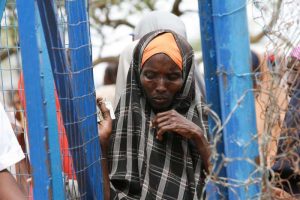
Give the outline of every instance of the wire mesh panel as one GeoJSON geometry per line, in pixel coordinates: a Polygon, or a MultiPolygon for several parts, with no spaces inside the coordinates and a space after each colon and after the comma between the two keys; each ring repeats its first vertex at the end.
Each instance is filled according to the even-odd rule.
{"type": "MultiPolygon", "coordinates": [[[[30,144],[34,138],[29,137],[28,123],[38,123],[30,121],[28,109],[36,109],[29,106],[29,99],[35,98],[36,92],[25,96],[26,84],[40,84],[42,104],[46,99],[48,104],[50,97],[55,105],[51,119],[45,104],[42,108],[45,114],[42,120],[45,125],[45,136],[43,149],[46,153],[45,175],[50,199],[54,194],[54,187],[57,174],[62,175],[64,195],[68,199],[102,199],[102,178],[100,149],[97,132],[94,84],[92,73],[91,58],[91,44],[89,33],[89,23],[87,9],[87,1],[77,0],[38,1],[35,9],[39,10],[36,21],[40,25],[41,33],[35,32],[34,36],[41,51],[47,50],[46,57],[37,59],[47,60],[53,76],[46,81],[44,77],[47,63],[43,62],[38,68],[41,72],[39,82],[31,82],[25,70],[32,66],[22,67],[19,36],[21,32],[17,16],[15,0],[8,0],[5,5],[1,23],[0,100],[4,107],[20,144],[26,156],[24,160],[9,168],[28,199],[32,199],[34,188],[43,186],[34,183],[34,179],[39,179],[39,176],[32,177],[31,169],[33,157],[30,153],[30,144]],[[59,153],[61,169],[55,169],[52,157],[55,150],[59,153]],[[51,132],[48,126],[53,117],[57,126],[57,131],[51,132]],[[48,80],[55,84],[52,97],[48,95],[47,91],[49,84],[48,80]],[[59,145],[56,150],[50,147],[51,139],[56,140],[59,145]]],[[[220,197],[228,198],[226,192],[236,193],[236,188],[248,188],[253,183],[260,184],[262,190],[251,199],[260,198],[264,199],[279,198],[298,198],[300,194],[299,158],[300,154],[299,133],[299,111],[300,85],[299,81],[300,53],[300,30],[299,26],[300,2],[296,0],[252,0],[230,12],[222,14],[230,15],[237,12],[246,6],[250,9],[255,26],[249,26],[250,30],[256,27],[257,35],[251,36],[251,42],[260,44],[259,48],[252,49],[250,73],[237,73],[227,74],[219,70],[213,78],[223,77],[231,75],[238,79],[251,77],[253,82],[253,89],[236,94],[235,99],[236,105],[222,121],[216,121],[212,130],[218,133],[212,140],[212,154],[217,161],[213,167],[215,171],[207,176],[210,182],[220,186],[221,190],[216,190],[220,197]],[[244,142],[238,138],[230,138],[222,141],[224,127],[233,119],[239,106],[248,107],[240,102],[244,99],[244,93],[253,92],[255,107],[248,113],[255,114],[257,131],[253,137],[249,137],[244,142]],[[225,171],[230,162],[235,163],[246,162],[256,169],[246,180],[229,180],[225,171]],[[232,143],[247,153],[249,144],[258,140],[260,159],[253,159],[253,155],[237,158],[227,157],[221,152],[232,150],[229,144],[232,143]],[[219,145],[220,141],[225,145],[227,149],[219,145]],[[258,174],[263,175],[255,180],[258,174]]],[[[226,105],[228,98],[215,104],[226,105]]],[[[236,195],[233,199],[244,199],[240,196],[236,195]]],[[[238,132],[244,127],[234,127],[238,132]]],[[[219,83],[206,87],[211,89],[219,83]]],[[[208,79],[207,83],[214,81],[216,79],[208,79]]],[[[212,110],[219,107],[213,104],[212,110]]],[[[213,91],[207,91],[208,96],[213,91]]]]}
{"type": "Polygon", "coordinates": [[[265,177],[263,185],[267,192],[262,194],[262,198],[293,198],[299,198],[300,193],[299,158],[300,154],[299,147],[299,77],[299,63],[300,53],[299,49],[300,41],[300,28],[299,24],[300,2],[296,0],[279,0],[267,1],[261,0],[259,1],[252,1],[252,12],[254,24],[262,29],[265,37],[262,41],[264,45],[258,54],[261,64],[254,71],[256,95],[256,105],[258,128],[258,135],[262,157],[262,167],[265,177]]]}
{"type": "Polygon", "coordinates": [[[3,1],[1,3],[3,7],[3,16],[1,11],[1,44],[0,54],[1,58],[0,65],[0,100],[9,118],[14,131],[25,155],[25,159],[10,167],[10,172],[15,176],[18,183],[28,200],[32,198],[32,179],[31,174],[28,135],[27,129],[26,114],[24,110],[23,88],[20,85],[20,81],[19,77],[22,72],[19,43],[18,24],[17,19],[16,4],[14,0],[8,0],[7,2],[3,1]]]}
{"type": "Polygon", "coordinates": [[[102,172],[100,162],[100,146],[97,131],[94,83],[92,74],[91,59],[91,48],[89,34],[89,28],[87,10],[87,5],[85,1],[58,1],[57,6],[52,2],[38,2],[41,18],[54,77],[59,101],[62,111],[62,116],[64,123],[65,133],[64,137],[68,139],[67,150],[72,157],[72,166],[66,166],[71,171],[67,178],[68,198],[92,199],[102,199],[102,172]],[[59,17],[56,19],[57,13],[59,17]]]}
{"type": "MultiPolygon", "coordinates": [[[[232,109],[227,118],[220,120],[215,120],[217,124],[210,129],[220,134],[213,135],[212,148],[213,171],[208,177],[208,181],[217,187],[208,186],[207,195],[212,199],[216,197],[222,199],[246,199],[238,194],[236,188],[250,186],[255,180],[251,175],[244,181],[230,179],[224,170],[228,168],[228,163],[236,160],[248,162],[257,169],[253,172],[261,175],[261,192],[256,193],[256,197],[247,199],[298,199],[300,193],[299,158],[300,154],[299,147],[299,86],[300,32],[299,20],[300,8],[300,2],[296,0],[250,0],[233,10],[229,10],[221,15],[212,12],[213,19],[205,19],[207,13],[204,9],[200,14],[202,18],[201,26],[205,28],[206,32],[202,33],[203,50],[208,49],[208,53],[204,54],[204,61],[210,62],[206,69],[209,73],[206,89],[210,89],[215,86],[223,87],[216,82],[216,77],[220,78],[229,77],[233,71],[226,74],[221,70],[217,70],[211,64],[218,59],[213,56],[220,57],[210,45],[209,41],[214,39],[212,34],[224,34],[214,32],[215,17],[225,17],[234,15],[247,6],[250,17],[249,22],[251,49],[251,56],[250,73],[234,74],[237,78],[252,76],[255,108],[247,114],[249,116],[255,113],[257,131],[252,138],[242,143],[239,138],[224,139],[224,130],[228,122],[237,118],[236,109],[232,109]],[[246,151],[252,141],[258,141],[260,159],[254,159],[250,156],[235,158],[226,155],[226,151],[232,151],[232,145],[224,149],[222,145],[235,144],[240,145],[242,151],[246,151]],[[237,194],[233,197],[227,197],[229,191],[237,194]],[[231,181],[235,181],[233,185],[231,181]]],[[[202,0],[199,4],[207,9],[214,5],[208,0],[205,5],[202,0]]],[[[241,101],[236,102],[236,108],[248,106],[241,101]]],[[[240,131],[241,127],[237,123],[233,130],[234,134],[240,131]]],[[[243,99],[243,95],[238,95],[231,100],[243,99]]],[[[220,113],[216,106],[212,104],[211,109],[220,113]]],[[[216,102],[215,99],[208,99],[208,104],[216,102]]],[[[245,127],[249,121],[244,117],[245,127]]],[[[215,92],[207,91],[207,96],[215,92]]],[[[225,100],[222,104],[231,104],[225,100]]],[[[227,87],[233,88],[231,82],[227,87]]],[[[216,97],[217,95],[212,94],[211,97],[216,97]]],[[[219,90],[227,90],[226,87],[219,90]]]]}
{"type": "Polygon", "coordinates": [[[10,169],[28,199],[40,199],[46,197],[44,193],[37,192],[39,187],[44,187],[49,198],[57,198],[56,188],[58,183],[63,185],[66,199],[102,199],[102,172],[100,164],[100,148],[97,131],[95,95],[91,63],[91,49],[88,24],[87,5],[84,1],[73,1],[67,2],[63,1],[51,2],[46,3],[47,12],[43,11],[44,16],[38,14],[38,5],[31,2],[25,7],[24,2],[20,2],[17,13],[15,0],[2,1],[4,11],[1,23],[1,52],[0,78],[1,94],[0,101],[4,106],[19,141],[27,158],[17,164],[10,169]],[[43,155],[41,169],[45,170],[43,174],[37,174],[38,169],[33,165],[43,153],[36,148],[35,153],[30,153],[30,144],[34,144],[34,141],[43,146],[40,150],[45,150],[48,155],[43,155]],[[39,120],[32,121],[34,113],[45,113],[39,120]],[[51,28],[51,35],[43,34],[43,28],[47,26],[51,28]],[[55,161],[53,156],[58,151],[63,162],[55,161]],[[32,128],[32,124],[44,124],[40,131],[32,128]],[[33,19],[36,28],[31,27],[24,21],[33,19]],[[39,75],[30,77],[30,70],[38,70],[39,75]],[[36,69],[31,65],[33,60],[39,60],[39,64],[36,69]],[[33,52],[35,42],[40,51],[33,52]],[[62,175],[64,183],[55,181],[62,175]],[[36,92],[32,91],[32,84],[37,88],[36,92]],[[36,107],[32,106],[33,101],[38,101],[36,107]],[[22,71],[22,64],[27,63],[26,67],[22,71]],[[27,11],[31,4],[32,13],[27,11]],[[56,88],[49,89],[55,82],[56,88]],[[55,139],[59,146],[53,146],[55,139]],[[19,37],[20,33],[23,39],[20,43],[19,37]],[[22,59],[20,44],[24,55],[22,59]],[[49,111],[51,103],[55,106],[49,111]],[[17,14],[24,19],[17,19],[17,14]],[[53,37],[57,39],[51,44],[53,37]],[[49,11],[51,19],[47,18],[49,11]],[[30,48],[30,42],[31,38],[33,42],[30,48]],[[31,175],[31,169],[36,173],[31,175]],[[40,179],[45,180],[39,184],[40,179]],[[69,6],[66,13],[66,5],[69,6]],[[52,70],[49,64],[51,60],[52,70]],[[38,108],[38,104],[43,106],[38,108]],[[19,26],[18,22],[23,24],[19,26]]]}

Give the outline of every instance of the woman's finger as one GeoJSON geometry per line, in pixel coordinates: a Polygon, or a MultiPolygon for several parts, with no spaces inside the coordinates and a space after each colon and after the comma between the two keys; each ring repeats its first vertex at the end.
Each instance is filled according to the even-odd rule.
{"type": "Polygon", "coordinates": [[[170,120],[166,120],[161,122],[160,122],[156,124],[156,128],[160,129],[164,127],[165,126],[167,126],[171,124],[169,121],[170,120]]]}
{"type": "Polygon", "coordinates": [[[166,125],[162,127],[159,129],[158,130],[156,135],[156,139],[160,140],[161,141],[162,141],[164,133],[168,132],[169,131],[171,132],[173,128],[173,125],[169,124],[170,125],[166,125]]]}
{"type": "Polygon", "coordinates": [[[160,116],[162,117],[157,116],[153,118],[152,123],[154,127],[157,127],[159,123],[161,123],[169,120],[171,118],[168,116],[160,116]]]}
{"type": "Polygon", "coordinates": [[[97,105],[100,109],[100,107],[103,102],[103,98],[102,97],[98,97],[96,100],[97,105]]]}
{"type": "Polygon", "coordinates": [[[111,119],[110,112],[110,111],[105,104],[105,103],[102,97],[98,97],[100,98],[97,98],[97,103],[98,107],[100,110],[100,111],[102,114],[104,120],[109,119],[111,119]]]}
{"type": "MultiPolygon", "coordinates": [[[[168,110],[170,111],[161,112],[156,114],[156,117],[160,117],[167,116],[171,115],[174,111],[174,110],[168,110]]],[[[175,112],[176,112],[177,111],[175,111],[175,112]]]]}

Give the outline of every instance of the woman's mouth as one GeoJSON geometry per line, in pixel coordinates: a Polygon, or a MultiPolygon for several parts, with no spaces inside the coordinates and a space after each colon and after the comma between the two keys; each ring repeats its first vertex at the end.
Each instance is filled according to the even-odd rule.
{"type": "Polygon", "coordinates": [[[168,102],[168,98],[164,97],[156,97],[151,99],[153,100],[153,101],[158,104],[164,104],[168,102]]]}

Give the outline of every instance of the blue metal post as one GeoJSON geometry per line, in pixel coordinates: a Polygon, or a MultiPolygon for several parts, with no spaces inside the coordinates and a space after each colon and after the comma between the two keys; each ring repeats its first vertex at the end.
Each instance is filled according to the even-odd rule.
{"type": "MultiPolygon", "coordinates": [[[[214,29],[213,25],[212,8],[212,0],[198,0],[200,23],[201,37],[202,51],[203,57],[205,78],[206,92],[206,102],[215,113],[219,116],[221,116],[221,110],[219,90],[219,86],[217,74],[217,62],[215,46],[214,29]]],[[[225,166],[222,166],[222,158],[224,154],[223,136],[222,133],[217,133],[215,120],[214,121],[209,114],[209,130],[211,141],[215,141],[214,138],[216,137],[220,137],[215,145],[217,152],[216,157],[211,160],[213,167],[212,175],[215,179],[222,177],[222,178],[226,177],[226,170],[225,166]]],[[[227,188],[221,185],[216,185],[216,183],[208,182],[207,187],[207,198],[212,200],[217,199],[228,199],[228,193],[227,188]]],[[[222,181],[219,178],[218,181],[222,181]]]]}
{"type": "Polygon", "coordinates": [[[91,46],[89,34],[89,24],[87,8],[85,0],[76,0],[74,1],[66,1],[66,10],[68,18],[69,51],[70,55],[71,69],[73,74],[74,92],[74,96],[78,98],[76,102],[80,112],[78,112],[79,118],[82,122],[80,125],[86,146],[84,147],[86,152],[86,166],[89,166],[86,172],[88,176],[88,180],[92,189],[94,199],[103,199],[102,176],[102,170],[99,162],[100,154],[100,146],[98,136],[96,113],[96,102],[94,84],[93,76],[91,46]]]}
{"type": "Polygon", "coordinates": [[[255,163],[259,158],[257,141],[255,138],[256,132],[256,122],[254,100],[252,89],[252,81],[250,73],[250,55],[249,36],[247,24],[246,0],[212,0],[212,6],[214,22],[214,32],[216,49],[218,74],[220,89],[220,97],[222,110],[222,120],[224,127],[223,133],[226,157],[228,158],[227,169],[229,199],[253,199],[258,198],[260,190],[260,183],[261,179],[257,171],[257,167],[255,163]]]}
{"type": "Polygon", "coordinates": [[[30,150],[31,165],[33,178],[34,187],[33,191],[34,195],[34,199],[50,199],[50,194],[49,165],[48,161],[47,146],[47,129],[45,121],[45,111],[43,93],[41,85],[43,77],[40,70],[39,49],[37,39],[35,13],[35,7],[34,0],[17,0],[18,19],[20,38],[20,42],[22,58],[25,91],[27,111],[28,127],[30,150]]]}
{"type": "MultiPolygon", "coordinates": [[[[90,61],[85,59],[90,59],[91,53],[87,54],[87,50],[83,48],[84,52],[79,54],[81,58],[74,58],[72,54],[70,58],[75,60],[71,61],[74,65],[77,59],[82,59],[83,55],[87,65],[82,66],[82,63],[72,69],[67,61],[66,52],[60,36],[55,10],[55,6],[53,1],[37,1],[39,8],[49,54],[54,77],[61,106],[70,149],[72,156],[81,197],[81,199],[102,199],[102,172],[100,162],[100,144],[99,144],[97,132],[95,132],[96,120],[95,99],[92,82],[90,61]],[[83,94],[79,85],[85,83],[86,85],[81,87],[89,88],[85,90],[86,97],[79,95],[83,94]],[[79,78],[84,70],[85,78],[79,78]],[[81,79],[81,83],[77,81],[81,79]],[[90,163],[92,159],[94,162],[90,163]],[[87,168],[88,173],[85,172],[87,168]],[[88,108],[85,107],[89,104],[88,108]],[[85,117],[82,116],[86,113],[85,117]]],[[[70,45],[78,45],[73,40],[72,36],[69,37],[72,41],[70,45]]],[[[81,39],[82,35],[75,35],[74,38],[81,39]]],[[[84,24],[86,32],[87,27],[84,24]]],[[[76,49],[71,48],[71,51],[76,49]]],[[[78,9],[71,12],[78,11],[78,9]]],[[[87,46],[89,47],[89,42],[87,46]]]]}
{"type": "Polygon", "coordinates": [[[58,95],[61,107],[63,119],[68,139],[69,147],[73,162],[74,170],[76,174],[76,179],[78,183],[79,191],[82,199],[88,199],[87,194],[91,194],[89,182],[87,182],[86,174],[84,173],[85,163],[86,156],[82,148],[83,141],[80,133],[80,129],[76,112],[77,109],[74,103],[73,87],[72,82],[72,75],[69,68],[67,61],[66,52],[61,40],[55,10],[55,5],[54,1],[45,1],[39,0],[37,2],[39,9],[41,20],[42,25],[44,30],[46,42],[51,64],[53,74],[58,95]]]}
{"type": "Polygon", "coordinates": [[[38,41],[40,48],[41,60],[40,64],[41,68],[41,72],[43,75],[44,79],[43,85],[45,100],[44,104],[46,109],[46,121],[48,125],[48,136],[49,154],[51,170],[52,184],[52,192],[53,190],[52,197],[54,199],[65,199],[64,185],[63,181],[62,172],[62,165],[60,152],[59,139],[58,127],[57,123],[56,106],[55,97],[54,90],[55,92],[54,81],[50,61],[46,44],[43,30],[40,19],[39,11],[36,4],[35,12],[36,16],[38,41]]]}
{"type": "Polygon", "coordinates": [[[6,0],[0,0],[0,21],[2,19],[6,4],[6,0]]]}
{"type": "MultiPolygon", "coordinates": [[[[1,21],[3,16],[4,10],[5,12],[6,0],[0,0],[0,23],[1,21]]],[[[0,27],[0,39],[1,37],[1,25],[0,27]]],[[[1,43],[2,43],[0,40],[0,48],[2,45],[1,43]]]]}

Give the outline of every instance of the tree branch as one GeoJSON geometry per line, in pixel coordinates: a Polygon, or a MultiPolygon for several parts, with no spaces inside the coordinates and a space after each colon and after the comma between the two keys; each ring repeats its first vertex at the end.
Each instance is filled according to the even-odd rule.
{"type": "Polygon", "coordinates": [[[2,61],[6,59],[7,57],[11,56],[17,52],[17,49],[15,48],[11,48],[9,49],[5,49],[5,51],[1,51],[0,54],[0,58],[2,61]]]}
{"type": "Polygon", "coordinates": [[[106,2],[98,1],[93,1],[89,3],[90,8],[94,9],[97,8],[102,9],[106,6],[106,2]]]}
{"type": "Polygon", "coordinates": [[[100,20],[98,16],[97,17],[94,10],[92,10],[92,12],[90,14],[93,20],[95,20],[96,24],[112,26],[114,28],[118,27],[120,25],[124,25],[128,26],[132,28],[135,26],[129,22],[125,19],[121,19],[111,20],[109,17],[109,11],[106,11],[105,18],[105,20],[100,20]]]}
{"type": "MultiPolygon", "coordinates": [[[[276,10],[274,11],[271,19],[268,25],[267,26],[268,30],[272,30],[273,27],[276,23],[279,17],[280,11],[282,4],[282,0],[278,0],[277,7],[276,5],[276,10]]],[[[254,36],[250,36],[250,42],[252,43],[256,43],[258,42],[265,36],[266,32],[264,29],[263,31],[262,31],[256,35],[254,36]]]]}
{"type": "Polygon", "coordinates": [[[198,10],[186,9],[188,10],[181,11],[182,15],[188,13],[198,13],[198,10]]]}
{"type": "Polygon", "coordinates": [[[94,59],[92,66],[93,64],[93,68],[94,67],[99,64],[102,63],[104,63],[105,62],[118,64],[119,56],[110,56],[106,57],[98,57],[95,61],[94,59]]]}
{"type": "Polygon", "coordinates": [[[154,10],[155,8],[154,9],[154,4],[149,0],[145,1],[144,2],[150,10],[154,10]]]}
{"type": "Polygon", "coordinates": [[[111,20],[109,19],[105,21],[104,24],[109,25],[110,25],[115,28],[119,26],[120,25],[124,25],[128,26],[132,28],[136,27],[135,26],[126,20],[119,19],[117,20],[111,20]]]}
{"type": "Polygon", "coordinates": [[[182,1],[183,0],[175,0],[174,5],[173,3],[172,11],[171,12],[176,15],[178,16],[182,15],[182,13],[179,9],[179,6],[182,1]]]}

